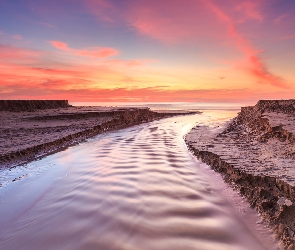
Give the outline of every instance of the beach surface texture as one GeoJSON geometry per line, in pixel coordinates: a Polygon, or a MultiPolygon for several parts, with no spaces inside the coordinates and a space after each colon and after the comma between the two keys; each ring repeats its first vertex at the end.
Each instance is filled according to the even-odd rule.
{"type": "Polygon", "coordinates": [[[295,235],[295,117],[295,100],[261,100],[255,106],[242,108],[238,116],[227,122],[213,126],[199,125],[195,126],[186,137],[186,142],[194,154],[205,163],[209,165],[216,171],[221,173],[225,181],[233,185],[249,202],[271,225],[287,249],[294,249],[295,235]]]}
{"type": "Polygon", "coordinates": [[[182,115],[190,112],[156,112],[152,111],[148,108],[125,108],[94,106],[84,107],[70,106],[67,100],[0,100],[0,142],[1,146],[0,153],[0,167],[9,167],[24,163],[75,144],[101,133],[111,130],[125,127],[175,115],[182,115]]]}

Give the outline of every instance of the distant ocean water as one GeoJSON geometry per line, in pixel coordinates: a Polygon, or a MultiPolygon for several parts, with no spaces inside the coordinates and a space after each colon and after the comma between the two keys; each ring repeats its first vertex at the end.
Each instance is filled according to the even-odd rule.
{"type": "Polygon", "coordinates": [[[71,105],[76,106],[97,106],[130,107],[148,107],[152,110],[186,110],[190,111],[205,110],[237,110],[244,106],[248,106],[255,105],[255,103],[230,103],[198,102],[70,102],[71,105]]]}

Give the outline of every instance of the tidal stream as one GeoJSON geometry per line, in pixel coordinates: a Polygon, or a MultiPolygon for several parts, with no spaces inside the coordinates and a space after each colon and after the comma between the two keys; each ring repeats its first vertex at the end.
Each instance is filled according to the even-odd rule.
{"type": "Polygon", "coordinates": [[[28,164],[0,172],[0,215],[0,249],[95,249],[154,250],[188,249],[206,250],[210,249],[227,250],[244,250],[279,249],[272,235],[264,225],[260,223],[258,215],[253,211],[247,212],[247,204],[240,205],[244,201],[229,189],[215,174],[191,155],[186,146],[183,137],[198,121],[212,122],[212,117],[201,115],[190,115],[164,119],[100,135],[85,142],[28,164]]]}

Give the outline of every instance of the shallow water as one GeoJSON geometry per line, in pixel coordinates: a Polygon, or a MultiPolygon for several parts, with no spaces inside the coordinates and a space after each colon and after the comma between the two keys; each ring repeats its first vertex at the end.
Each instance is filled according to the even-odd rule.
{"type": "Polygon", "coordinates": [[[0,205],[0,249],[138,249],[143,250],[162,249],[195,249],[244,250],[277,249],[276,243],[265,227],[259,224],[257,228],[251,227],[248,222],[259,223],[257,215],[251,211],[241,217],[241,198],[235,198],[232,192],[208,169],[191,155],[182,138],[197,122],[215,122],[235,115],[231,112],[205,115],[195,115],[175,117],[140,125],[110,133],[100,135],[86,142],[18,168],[2,171],[0,175],[0,205]],[[19,180],[11,181],[21,176],[19,180]],[[240,202],[235,205],[233,201],[240,202]]]}

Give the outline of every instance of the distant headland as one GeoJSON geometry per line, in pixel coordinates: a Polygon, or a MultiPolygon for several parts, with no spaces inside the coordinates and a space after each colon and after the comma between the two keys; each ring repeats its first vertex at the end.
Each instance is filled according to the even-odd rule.
{"type": "Polygon", "coordinates": [[[72,106],[68,104],[68,100],[0,100],[0,111],[12,111],[16,112],[21,111],[30,111],[44,109],[65,108],[72,106]]]}

